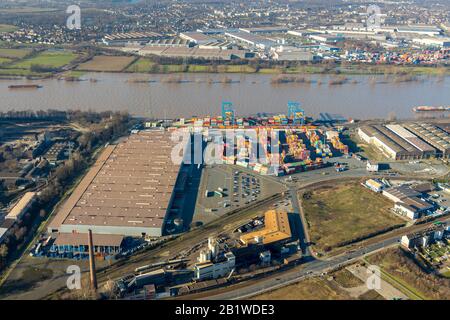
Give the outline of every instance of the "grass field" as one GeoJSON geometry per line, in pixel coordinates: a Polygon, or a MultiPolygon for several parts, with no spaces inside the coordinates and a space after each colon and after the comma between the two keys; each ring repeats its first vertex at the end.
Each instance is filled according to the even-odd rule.
{"type": "Polygon", "coordinates": [[[46,66],[54,68],[59,68],[64,66],[68,64],[78,56],[76,54],[69,51],[44,51],[34,56],[30,57],[18,62],[11,65],[10,67],[13,69],[30,69],[32,65],[37,65],[46,66]]]}
{"type": "Polygon", "coordinates": [[[120,72],[126,69],[135,59],[135,57],[121,56],[106,56],[102,55],[100,56],[96,56],[91,60],[79,65],[77,69],[79,70],[88,71],[111,72],[120,72]]]}
{"type": "Polygon", "coordinates": [[[0,25],[0,33],[4,33],[3,32],[7,33],[15,31],[19,28],[13,25],[1,24],[0,25]]]}
{"type": "Polygon", "coordinates": [[[342,245],[342,243],[380,231],[393,226],[404,222],[388,210],[394,205],[390,201],[380,195],[360,186],[358,182],[352,182],[337,185],[333,187],[325,187],[303,194],[303,206],[310,234],[311,240],[314,244],[314,248],[319,252],[324,253],[342,245]]]}
{"type": "Polygon", "coordinates": [[[140,58],[130,65],[126,70],[126,71],[130,72],[143,73],[147,73],[151,71],[153,66],[156,64],[149,59],[147,58],[140,58]]]}
{"type": "Polygon", "coordinates": [[[31,52],[31,50],[29,49],[16,49],[4,48],[0,48],[0,57],[4,58],[19,59],[23,58],[31,52]]]}
{"type": "MultiPolygon", "coordinates": [[[[253,67],[246,65],[227,65],[222,67],[224,67],[224,72],[229,73],[253,73],[256,71],[253,67]]],[[[220,65],[218,69],[220,73],[220,65]]]]}
{"type": "Polygon", "coordinates": [[[445,277],[450,279],[450,270],[447,271],[442,273],[440,274],[445,277]]]}
{"type": "Polygon", "coordinates": [[[0,65],[3,64],[11,62],[12,60],[8,58],[0,57],[0,65]]]}
{"type": "Polygon", "coordinates": [[[368,258],[369,263],[380,266],[386,280],[395,286],[413,299],[449,299],[450,295],[450,279],[446,278],[440,278],[433,274],[428,274],[421,269],[412,259],[406,255],[402,249],[398,248],[392,248],[373,255],[368,258]]]}
{"type": "Polygon", "coordinates": [[[29,70],[25,69],[19,69],[7,68],[3,68],[5,69],[0,69],[0,76],[41,76],[48,75],[45,73],[39,73],[33,72],[29,70]]]}

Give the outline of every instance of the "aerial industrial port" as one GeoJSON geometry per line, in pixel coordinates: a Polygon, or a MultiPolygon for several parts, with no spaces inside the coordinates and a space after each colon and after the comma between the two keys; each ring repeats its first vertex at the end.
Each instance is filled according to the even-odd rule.
{"type": "MultiPolygon", "coordinates": [[[[85,261],[92,255],[98,262],[90,266],[91,285],[100,295],[124,299],[157,299],[213,297],[239,298],[263,294],[270,288],[292,282],[295,271],[300,267],[301,279],[336,272],[371,252],[397,244],[400,239],[405,250],[418,250],[410,242],[436,231],[441,239],[446,239],[448,232],[446,227],[450,186],[444,182],[430,181],[430,177],[437,178],[447,175],[450,140],[447,124],[443,121],[355,122],[338,115],[324,113],[317,119],[307,116],[299,102],[289,102],[286,114],[260,114],[238,118],[232,102],[222,102],[221,115],[166,120],[140,120],[127,134],[101,147],[95,161],[67,197],[60,204],[30,251],[31,259],[45,259],[56,265],[66,260],[85,261]],[[309,204],[320,190],[335,185],[337,194],[346,188],[346,181],[353,183],[355,192],[371,201],[382,203],[387,210],[380,213],[380,227],[356,229],[354,235],[343,233],[340,242],[321,243],[311,211],[327,205],[326,199],[318,200],[316,209],[309,204]],[[113,280],[113,290],[106,293],[104,285],[113,280]],[[207,155],[212,149],[215,161],[207,162],[207,155]],[[173,157],[181,153],[181,162],[176,162],[173,157]],[[240,284],[253,283],[243,290],[240,284]],[[178,140],[180,134],[189,139],[178,140]]],[[[6,240],[16,222],[33,206],[37,192],[28,192],[7,214],[2,225],[2,237],[6,240]]],[[[443,270],[447,264],[443,259],[438,267],[443,270]]],[[[342,205],[357,205],[356,199],[342,205]]],[[[71,294],[63,290],[59,294],[71,294]]]]}
{"type": "MultiPolygon", "coordinates": [[[[108,1],[25,0],[0,2],[0,300],[146,300],[153,316],[154,305],[169,306],[163,318],[191,319],[224,312],[229,316],[282,316],[275,300],[448,300],[450,296],[450,25],[448,1],[422,0],[394,1],[341,0],[163,1],[108,1]],[[220,301],[211,309],[205,300],[220,301]]],[[[107,309],[136,316],[135,304],[129,308],[99,308],[105,318],[107,309]]],[[[318,315],[328,308],[308,306],[318,315]]],[[[344,306],[346,314],[365,315],[344,306]]],[[[295,312],[305,310],[295,303],[295,312]]],[[[48,309],[30,308],[34,313],[48,309]]]]}

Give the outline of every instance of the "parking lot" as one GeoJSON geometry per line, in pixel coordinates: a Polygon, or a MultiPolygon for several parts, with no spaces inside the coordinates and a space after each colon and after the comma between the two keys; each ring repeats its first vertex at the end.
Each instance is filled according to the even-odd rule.
{"type": "Polygon", "coordinates": [[[216,165],[218,166],[208,167],[203,170],[202,180],[200,186],[193,222],[195,223],[199,221],[203,223],[207,223],[234,209],[243,208],[276,193],[285,190],[282,186],[276,182],[261,176],[248,170],[242,169],[238,166],[222,165],[216,165]]]}

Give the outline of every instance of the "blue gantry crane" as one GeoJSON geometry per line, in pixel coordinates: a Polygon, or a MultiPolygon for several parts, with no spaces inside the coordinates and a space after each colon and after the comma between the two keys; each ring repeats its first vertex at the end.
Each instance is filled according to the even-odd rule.
{"type": "Polygon", "coordinates": [[[229,122],[230,120],[230,124],[233,125],[235,124],[235,111],[232,102],[228,102],[224,101],[222,103],[222,118],[224,122],[228,120],[229,122]]]}
{"type": "Polygon", "coordinates": [[[299,102],[292,101],[288,101],[288,118],[291,119],[293,124],[299,124],[303,125],[305,121],[305,113],[301,106],[299,102]]]}

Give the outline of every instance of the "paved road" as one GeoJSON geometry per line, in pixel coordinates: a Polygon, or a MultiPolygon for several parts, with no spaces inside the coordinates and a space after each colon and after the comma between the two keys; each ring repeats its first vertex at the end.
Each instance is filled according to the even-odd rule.
{"type": "Polygon", "coordinates": [[[394,238],[378,243],[370,245],[365,248],[358,249],[353,252],[344,254],[333,258],[329,260],[316,260],[303,264],[300,269],[291,270],[287,272],[278,274],[272,277],[264,279],[264,280],[236,290],[227,292],[220,294],[207,296],[206,300],[228,300],[243,299],[262,293],[266,291],[276,289],[291,284],[295,283],[307,277],[319,275],[329,270],[339,267],[344,264],[352,262],[362,257],[367,254],[372,253],[378,250],[398,244],[400,238],[394,236],[394,238]]]}
{"type": "Polygon", "coordinates": [[[306,230],[304,224],[303,218],[301,214],[301,210],[298,198],[298,194],[296,186],[289,186],[289,192],[291,200],[292,207],[294,211],[294,213],[298,214],[299,219],[296,219],[296,227],[298,234],[298,238],[300,242],[300,246],[302,251],[302,255],[305,257],[311,257],[311,253],[309,248],[306,234],[306,230]]]}
{"type": "MultiPolygon", "coordinates": [[[[314,260],[310,258],[309,261],[291,270],[284,272],[275,274],[244,287],[222,293],[214,294],[214,292],[210,292],[209,296],[203,299],[214,300],[224,300],[243,299],[291,284],[295,283],[306,277],[319,275],[328,270],[340,267],[345,264],[350,263],[376,251],[397,245],[402,237],[397,234],[375,243],[371,243],[357,249],[350,250],[340,255],[332,257],[326,260],[314,260]]],[[[416,226],[420,229],[425,229],[429,227],[429,224],[416,226]]],[[[449,217],[438,220],[448,223],[450,222],[449,217]]],[[[404,233],[410,233],[406,231],[404,233]]]]}

